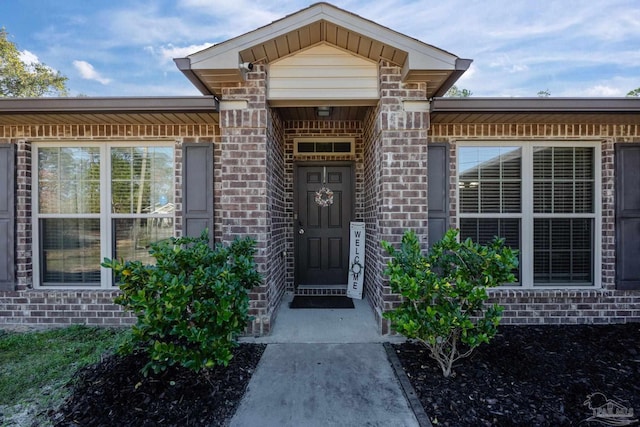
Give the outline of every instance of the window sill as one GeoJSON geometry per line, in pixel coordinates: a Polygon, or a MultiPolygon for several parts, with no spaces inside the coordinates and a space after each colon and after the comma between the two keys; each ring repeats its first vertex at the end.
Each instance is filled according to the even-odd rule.
{"type": "Polygon", "coordinates": [[[489,297],[500,297],[517,296],[521,297],[532,296],[579,296],[583,297],[590,296],[598,296],[610,294],[611,290],[592,286],[590,288],[582,287],[537,287],[531,288],[509,287],[504,287],[487,289],[489,297]]]}
{"type": "Polygon", "coordinates": [[[115,291],[120,292],[120,290],[117,286],[107,287],[95,287],[85,286],[79,285],[77,286],[37,286],[27,290],[30,291],[53,292],[59,291],[70,292],[68,291],[89,292],[111,292],[115,291]]]}

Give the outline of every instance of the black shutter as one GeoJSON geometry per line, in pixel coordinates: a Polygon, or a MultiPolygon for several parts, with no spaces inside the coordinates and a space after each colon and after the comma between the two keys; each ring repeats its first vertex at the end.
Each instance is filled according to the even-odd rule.
{"type": "Polygon", "coordinates": [[[640,144],[616,144],[615,160],[616,178],[616,280],[617,288],[623,290],[640,289],[640,144]]]}
{"type": "Polygon", "coordinates": [[[15,252],[14,234],[15,224],[14,197],[14,178],[15,174],[14,165],[14,145],[0,145],[0,290],[15,290],[14,270],[15,252]]]}
{"type": "Polygon", "coordinates": [[[428,236],[430,245],[438,241],[442,238],[449,227],[449,217],[448,213],[449,207],[449,145],[445,143],[428,144],[428,236]]]}
{"type": "Polygon", "coordinates": [[[201,143],[195,144],[183,144],[183,236],[199,237],[206,228],[208,231],[211,246],[213,244],[214,215],[213,184],[213,144],[207,143],[201,143]]]}

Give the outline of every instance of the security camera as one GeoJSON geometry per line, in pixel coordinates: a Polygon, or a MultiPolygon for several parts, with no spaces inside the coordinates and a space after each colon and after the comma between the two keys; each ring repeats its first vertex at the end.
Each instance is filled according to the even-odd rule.
{"type": "Polygon", "coordinates": [[[249,71],[253,70],[254,66],[251,62],[246,62],[239,64],[240,69],[244,70],[249,71]]]}

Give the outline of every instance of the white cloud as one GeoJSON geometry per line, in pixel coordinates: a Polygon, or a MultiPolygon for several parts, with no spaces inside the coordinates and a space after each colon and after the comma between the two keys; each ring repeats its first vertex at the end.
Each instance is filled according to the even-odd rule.
{"type": "Polygon", "coordinates": [[[236,36],[263,26],[281,18],[304,7],[292,2],[280,2],[253,0],[234,0],[230,1],[210,0],[183,0],[179,3],[182,8],[198,12],[218,19],[220,24],[221,30],[231,36],[236,36]]]}
{"type": "Polygon", "coordinates": [[[131,8],[116,11],[109,14],[109,29],[111,41],[123,46],[144,45],[166,42],[170,40],[182,40],[186,38],[191,38],[200,29],[192,27],[187,20],[176,16],[163,16],[157,11],[150,8],[144,10],[131,8]]]}
{"type": "Polygon", "coordinates": [[[614,87],[606,85],[596,85],[586,89],[583,96],[592,97],[615,97],[624,96],[628,91],[624,91],[619,88],[614,87]]]}
{"type": "Polygon", "coordinates": [[[53,69],[53,68],[40,63],[40,60],[38,56],[28,50],[24,50],[19,52],[19,58],[25,65],[27,70],[31,72],[35,72],[35,66],[39,64],[53,73],[57,73],[57,70],[53,69]]]}
{"type": "Polygon", "coordinates": [[[627,4],[611,5],[606,9],[606,13],[601,13],[593,19],[589,20],[589,25],[585,25],[584,32],[591,37],[608,42],[623,41],[628,38],[635,38],[640,32],[640,9],[637,2],[633,7],[627,4]]]}
{"type": "Polygon", "coordinates": [[[213,43],[204,43],[202,44],[194,44],[186,46],[175,46],[171,44],[164,45],[157,48],[150,46],[145,47],[145,50],[151,53],[152,55],[160,57],[163,63],[171,62],[175,58],[183,58],[189,55],[205,49],[213,45],[213,43]]]}
{"type": "Polygon", "coordinates": [[[76,69],[80,74],[83,79],[92,80],[96,81],[104,85],[110,84],[111,80],[100,75],[94,68],[91,64],[85,61],[78,60],[74,60],[73,64],[76,69]]]}
{"type": "Polygon", "coordinates": [[[507,69],[508,72],[513,73],[519,73],[526,72],[530,69],[529,68],[527,65],[523,64],[512,64],[510,68],[507,69]]]}
{"type": "Polygon", "coordinates": [[[27,50],[24,50],[19,52],[19,57],[21,61],[27,65],[32,65],[36,64],[40,62],[38,56],[33,53],[27,50]]]}
{"type": "Polygon", "coordinates": [[[500,68],[501,72],[512,73],[520,73],[525,72],[529,70],[529,66],[521,61],[528,61],[517,54],[519,60],[515,61],[508,55],[501,55],[489,62],[490,67],[500,68]]]}

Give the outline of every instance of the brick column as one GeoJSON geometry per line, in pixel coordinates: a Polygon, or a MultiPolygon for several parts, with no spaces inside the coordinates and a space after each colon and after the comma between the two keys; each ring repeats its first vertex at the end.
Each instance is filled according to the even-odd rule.
{"type": "Polygon", "coordinates": [[[267,135],[266,74],[262,66],[257,66],[253,71],[247,74],[247,81],[239,87],[223,88],[220,117],[221,146],[220,203],[217,209],[222,215],[222,239],[224,243],[229,243],[237,237],[247,236],[256,240],[257,253],[255,258],[258,268],[264,279],[262,286],[253,289],[250,295],[250,314],[255,318],[246,333],[256,335],[263,335],[269,332],[271,313],[268,312],[268,290],[271,285],[267,276],[270,239],[271,219],[268,203],[267,178],[267,135]]]}
{"type": "MultiPolygon", "coordinates": [[[[376,244],[383,240],[396,244],[400,242],[404,232],[410,229],[415,231],[426,246],[428,217],[427,194],[427,141],[429,122],[426,94],[426,86],[422,84],[404,84],[401,80],[400,68],[383,63],[380,67],[380,76],[381,98],[377,109],[376,126],[378,130],[381,160],[379,164],[380,189],[377,199],[378,238],[376,244]]],[[[380,283],[376,311],[377,315],[392,308],[399,300],[399,296],[392,293],[387,281],[384,277],[380,283]]],[[[383,253],[379,259],[380,265],[376,270],[383,272],[388,259],[383,253]]],[[[390,332],[388,322],[380,317],[382,334],[390,332]]]]}

